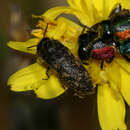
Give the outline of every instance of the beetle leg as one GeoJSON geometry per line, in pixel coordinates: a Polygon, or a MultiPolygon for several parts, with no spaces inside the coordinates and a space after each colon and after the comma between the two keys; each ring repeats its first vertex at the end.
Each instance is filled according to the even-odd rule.
{"type": "Polygon", "coordinates": [[[108,63],[111,63],[113,60],[115,56],[113,56],[105,61],[108,63]]]}
{"type": "Polygon", "coordinates": [[[67,89],[66,88],[65,84],[62,85],[63,89],[67,89]]]}
{"type": "Polygon", "coordinates": [[[83,31],[82,29],[81,34],[84,34],[85,29],[89,30],[91,29],[87,26],[80,23],[81,26],[83,26],[83,31]]]}
{"type": "Polygon", "coordinates": [[[103,69],[104,61],[102,59],[100,67],[102,71],[103,69]]]}
{"type": "Polygon", "coordinates": [[[86,61],[82,62],[84,65],[89,65],[88,62],[84,62],[86,61]]]}
{"type": "Polygon", "coordinates": [[[81,60],[82,64],[86,65],[90,65],[89,64],[87,61],[81,60]]]}
{"type": "Polygon", "coordinates": [[[50,67],[48,65],[46,72],[47,78],[42,78],[42,80],[48,80],[50,76],[49,73],[50,67]]]}
{"type": "Polygon", "coordinates": [[[100,84],[96,84],[96,89],[99,85],[100,84]]]}

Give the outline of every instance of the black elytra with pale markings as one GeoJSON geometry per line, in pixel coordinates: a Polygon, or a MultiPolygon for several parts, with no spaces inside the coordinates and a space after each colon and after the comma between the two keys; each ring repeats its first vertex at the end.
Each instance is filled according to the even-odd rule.
{"type": "Polygon", "coordinates": [[[85,98],[88,94],[92,94],[94,93],[94,89],[93,85],[92,80],[89,74],[82,64],[76,59],[67,47],[66,47],[57,40],[55,40],[45,37],[40,42],[37,47],[37,52],[38,56],[42,58],[48,65],[56,71],[58,75],[60,80],[61,80],[62,84],[69,88],[74,90],[76,95],[82,98],[85,98]]]}

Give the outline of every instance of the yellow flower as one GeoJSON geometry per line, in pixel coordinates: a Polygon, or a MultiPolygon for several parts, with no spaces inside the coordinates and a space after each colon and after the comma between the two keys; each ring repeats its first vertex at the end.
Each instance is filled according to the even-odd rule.
{"type": "MultiPolygon", "coordinates": [[[[63,17],[57,17],[63,13],[76,15],[75,16],[79,19],[81,23],[90,27],[95,24],[103,20],[108,19],[109,14],[116,5],[120,3],[123,8],[130,9],[130,4],[129,0],[96,0],[68,0],[69,6],[65,7],[56,7],[49,10],[40,16],[33,16],[41,19],[37,25],[38,29],[33,30],[32,33],[35,37],[25,42],[10,41],[8,44],[11,48],[28,53],[36,55],[36,46],[42,38],[47,23],[49,23],[48,28],[46,34],[47,37],[52,38],[58,40],[70,49],[73,54],[78,58],[77,53],[78,44],[77,41],[78,37],[81,33],[82,29],[79,25],[63,17]],[[35,47],[29,48],[31,46],[35,47]]],[[[102,72],[100,69],[100,63],[94,60],[88,61],[92,63],[88,65],[90,66],[85,66],[89,72],[92,78],[94,84],[99,84],[98,88],[97,97],[98,112],[99,120],[102,130],[126,130],[127,127],[124,121],[125,119],[125,106],[124,99],[130,106],[130,96],[129,94],[130,88],[129,84],[130,80],[130,63],[126,62],[119,54],[114,59],[112,63],[110,64],[105,63],[102,72]]],[[[56,73],[51,70],[51,77],[47,80],[43,80],[43,78],[46,78],[46,65],[41,65],[39,58],[36,63],[17,72],[10,77],[8,81],[8,85],[11,86],[12,91],[21,91],[34,90],[37,96],[41,98],[48,99],[54,98],[60,95],[66,91],[62,86],[58,78],[56,73]]]]}
{"type": "MultiPolygon", "coordinates": [[[[46,73],[47,69],[46,65],[41,65],[41,61],[38,57],[37,62],[30,66],[20,70],[11,76],[8,81],[8,85],[11,86],[11,90],[16,91],[23,91],[34,90],[37,96],[41,98],[47,99],[54,98],[60,95],[66,91],[61,84],[56,73],[48,71],[51,73],[51,74],[48,80],[43,80],[44,78],[48,78],[47,77],[46,73]]],[[[76,39],[75,36],[78,38],[79,33],[81,33],[81,27],[73,22],[66,19],[67,18],[60,17],[57,21],[55,20],[52,21],[52,26],[50,23],[48,26],[47,33],[46,31],[46,36],[51,38],[56,39],[62,42],[66,46],[69,48],[71,48],[71,50],[73,53],[73,54],[77,55],[77,46],[72,44],[73,43],[77,44],[76,43],[76,39]]],[[[36,46],[42,38],[43,36],[43,32],[46,26],[46,21],[39,21],[38,25],[36,26],[40,26],[40,29],[33,30],[32,33],[36,38],[29,39],[28,41],[24,42],[10,41],[8,44],[8,46],[14,49],[28,53],[30,53],[36,55],[36,46]],[[35,46],[31,48],[29,48],[31,46],[35,46]]]]}

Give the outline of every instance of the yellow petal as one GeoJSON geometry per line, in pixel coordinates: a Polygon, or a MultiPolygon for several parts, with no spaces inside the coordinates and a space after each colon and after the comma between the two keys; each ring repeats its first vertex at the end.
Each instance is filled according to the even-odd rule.
{"type": "Polygon", "coordinates": [[[71,8],[74,8],[72,9],[76,11],[72,13],[74,14],[78,17],[82,24],[89,26],[91,26],[103,20],[108,19],[108,17],[113,9],[115,8],[117,4],[122,3],[120,4],[124,7],[122,8],[126,8],[130,9],[130,4],[129,0],[108,0],[110,1],[102,0],[97,0],[99,1],[95,0],[68,0],[68,2],[71,8]]]}
{"type": "MultiPolygon", "coordinates": [[[[59,17],[59,18],[51,22],[54,24],[49,24],[46,34],[46,36],[53,39],[58,40],[66,46],[73,52],[76,54],[77,52],[77,46],[78,48],[77,44],[78,44],[77,42],[78,38],[81,33],[82,29],[83,28],[74,22],[68,19],[63,17],[59,17]]],[[[37,37],[42,38],[43,36],[43,30],[46,28],[43,29],[43,24],[45,28],[45,26],[47,25],[44,23],[48,22],[44,20],[45,21],[39,22],[42,23],[39,27],[42,29],[36,29],[32,31],[32,34],[37,37]]]]}
{"type": "Polygon", "coordinates": [[[32,30],[31,34],[36,37],[41,38],[43,38],[43,30],[41,29],[36,29],[32,30]]]}
{"type": "MultiPolygon", "coordinates": [[[[68,3],[73,10],[72,10],[71,14],[75,15],[80,21],[81,23],[88,26],[92,26],[93,25],[92,20],[93,22],[93,19],[89,17],[89,14],[93,13],[92,11],[91,13],[89,12],[88,14],[88,8],[84,7],[86,8],[83,7],[86,6],[86,2],[84,6],[84,2],[85,2],[87,1],[79,0],[68,0],[68,3]],[[85,12],[84,10],[85,8],[85,12]]],[[[90,3],[87,5],[91,6],[90,3]]]]}
{"type": "Polygon", "coordinates": [[[78,10],[82,10],[82,4],[80,3],[84,0],[67,0],[67,1],[71,8],[78,9],[78,10]]]}
{"type": "Polygon", "coordinates": [[[93,13],[91,9],[90,12],[88,10],[90,9],[86,8],[86,4],[87,5],[90,7],[91,7],[91,3],[87,4],[88,1],[83,0],[85,1],[81,0],[68,0],[68,3],[73,10],[71,13],[75,15],[80,21],[81,23],[88,26],[92,26],[93,25],[92,20],[93,22],[92,16],[90,19],[89,14],[91,15],[91,13],[93,13]]]}
{"type": "MultiPolygon", "coordinates": [[[[50,9],[40,16],[42,18],[46,21],[49,22],[51,22],[56,19],[59,15],[64,14],[71,14],[77,17],[79,20],[84,21],[86,21],[87,17],[86,16],[88,15],[84,14],[83,15],[83,11],[82,13],[78,8],[74,9],[66,6],[61,6],[53,8],[50,9]]],[[[82,22],[84,23],[86,22],[82,22]]]]}
{"type": "Polygon", "coordinates": [[[43,80],[47,78],[46,72],[46,68],[37,63],[36,63],[20,70],[11,76],[8,81],[8,84],[11,88],[11,90],[16,91],[25,91],[32,90],[36,91],[36,95],[37,93],[39,97],[44,98],[53,98],[63,93],[65,90],[60,83],[60,82],[57,76],[52,74],[50,76],[48,80],[43,80]],[[42,91],[40,90],[44,90],[44,92],[39,92],[42,91]],[[42,85],[44,88],[42,89],[42,85]]]}
{"type": "Polygon", "coordinates": [[[8,42],[8,46],[16,50],[28,53],[35,54],[36,54],[36,47],[40,40],[39,38],[31,38],[33,39],[29,39],[29,40],[25,42],[13,41],[8,42]],[[27,48],[30,47],[33,46],[35,46],[31,48],[27,48]]]}
{"type": "Polygon", "coordinates": [[[74,22],[68,19],[63,17],[59,17],[57,20],[57,24],[56,28],[54,32],[55,34],[54,33],[54,38],[57,39],[62,38],[60,39],[71,41],[69,40],[74,41],[75,41],[75,38],[77,40],[79,35],[81,34],[82,29],[83,28],[74,22]]]}
{"type": "Polygon", "coordinates": [[[49,22],[50,20],[50,22],[56,19],[59,15],[64,13],[67,14],[71,14],[73,10],[74,9],[69,8],[71,7],[63,6],[58,6],[60,7],[55,7],[50,9],[41,15],[41,18],[45,19],[44,20],[49,22]]]}
{"type": "Polygon", "coordinates": [[[57,27],[56,25],[55,29],[51,30],[47,33],[47,36],[60,41],[63,44],[70,49],[73,54],[77,55],[77,50],[78,48],[77,43],[78,45],[77,41],[80,34],[81,34],[82,28],[77,24],[72,21],[69,20],[63,17],[59,17],[61,18],[58,18],[57,23],[57,27]]]}
{"type": "Polygon", "coordinates": [[[125,60],[124,58],[120,57],[116,58],[115,60],[120,66],[121,67],[126,71],[129,73],[130,73],[130,63],[125,60]]]}
{"type": "Polygon", "coordinates": [[[120,90],[124,98],[128,104],[129,106],[130,104],[130,73],[126,72],[124,69],[120,68],[121,78],[121,90],[120,90]]]}
{"type": "Polygon", "coordinates": [[[45,68],[40,65],[36,63],[34,64],[33,64],[29,66],[18,71],[12,75],[10,77],[8,81],[8,85],[12,87],[10,88],[15,91],[23,91],[32,90],[33,88],[33,84],[37,83],[43,80],[41,79],[44,77],[46,77],[46,68],[45,68]]]}
{"type": "MultiPolygon", "coordinates": [[[[108,18],[108,17],[113,9],[116,8],[117,4],[121,3],[121,0],[108,0],[110,1],[102,0],[98,0],[100,1],[93,0],[94,6],[98,11],[99,15],[101,16],[101,20],[109,19],[108,18]]],[[[96,14],[95,16],[97,17],[96,14]]]]}
{"type": "Polygon", "coordinates": [[[120,67],[115,61],[114,59],[113,62],[109,64],[107,64],[107,67],[105,69],[106,74],[109,82],[112,89],[118,92],[119,92],[119,91],[121,87],[121,74],[119,70],[120,67]]]}
{"type": "Polygon", "coordinates": [[[66,23],[63,21],[57,21],[57,25],[56,25],[55,29],[49,30],[47,34],[48,37],[51,38],[58,40],[63,36],[67,28],[66,23]]]}
{"type": "Polygon", "coordinates": [[[89,61],[88,62],[89,65],[87,66],[86,64],[85,67],[87,69],[91,76],[94,84],[98,84],[101,83],[101,79],[102,80],[100,76],[101,69],[100,68],[100,64],[96,61],[92,60],[94,61],[91,60],[89,61]]]}
{"type": "Polygon", "coordinates": [[[39,88],[35,90],[35,92],[37,96],[37,97],[41,98],[46,99],[54,98],[64,93],[65,92],[65,88],[64,90],[63,87],[60,82],[58,78],[56,76],[52,75],[53,76],[50,76],[49,80],[44,84],[42,84],[38,85],[41,86],[39,88]]]}
{"type": "MultiPolygon", "coordinates": [[[[63,17],[59,17],[58,19],[53,22],[56,24],[49,24],[49,26],[47,30],[46,35],[48,37],[59,41],[71,50],[73,54],[77,54],[77,46],[78,48],[77,44],[78,44],[77,42],[78,38],[81,33],[82,29],[82,27],[72,21],[68,19],[63,17]],[[52,26],[54,27],[51,27],[52,26]]],[[[40,38],[43,37],[43,30],[41,29],[36,29],[35,31],[34,29],[32,33],[34,33],[32,34],[40,38]]],[[[46,22],[45,20],[44,22],[46,22]]],[[[42,26],[41,28],[43,28],[42,26]]]]}
{"type": "Polygon", "coordinates": [[[126,9],[130,9],[130,1],[128,0],[121,0],[122,6],[122,7],[126,9]]]}
{"type": "MultiPolygon", "coordinates": [[[[94,13],[94,19],[96,22],[96,23],[106,19],[108,19],[109,16],[111,12],[115,7],[116,9],[117,4],[121,3],[119,4],[121,4],[123,8],[127,8],[130,7],[130,2],[127,2],[130,0],[108,0],[110,1],[102,0],[97,0],[99,1],[95,0],[92,0],[93,9],[92,10],[96,10],[94,11],[93,11],[94,13]],[[96,14],[95,11],[97,12],[96,14]]],[[[89,0],[87,1],[87,3],[90,3],[88,1],[91,1],[89,0]]]]}
{"type": "Polygon", "coordinates": [[[125,104],[120,94],[118,93],[113,93],[112,89],[106,84],[103,85],[98,87],[98,94],[97,98],[98,108],[98,112],[99,120],[102,130],[124,130],[128,129],[126,127],[125,121],[124,123],[125,117],[125,104]],[[117,95],[119,96],[114,96],[117,95]]]}

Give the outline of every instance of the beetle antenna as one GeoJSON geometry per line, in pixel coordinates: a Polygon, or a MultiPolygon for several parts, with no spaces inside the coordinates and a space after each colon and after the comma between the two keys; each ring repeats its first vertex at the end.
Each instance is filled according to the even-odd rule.
{"type": "MultiPolygon", "coordinates": [[[[47,25],[43,34],[43,38],[45,38],[46,32],[47,32],[48,24],[47,22],[47,25]]],[[[29,49],[34,47],[38,45],[34,45],[27,47],[28,51],[29,49]]]]}
{"type": "Polygon", "coordinates": [[[84,26],[82,31],[81,34],[83,34],[85,30],[86,27],[84,26]]]}
{"type": "Polygon", "coordinates": [[[88,29],[89,31],[90,29],[91,28],[85,25],[83,26],[88,29]]]}
{"type": "Polygon", "coordinates": [[[91,29],[87,26],[85,25],[83,25],[83,29],[81,33],[82,35],[87,27],[88,31],[89,30],[91,29]]]}
{"type": "Polygon", "coordinates": [[[83,25],[83,29],[81,33],[82,35],[87,27],[88,31],[96,32],[97,31],[92,28],[85,25],[83,25]]]}
{"type": "Polygon", "coordinates": [[[121,4],[119,2],[117,5],[116,3],[116,8],[114,8],[111,12],[109,16],[110,19],[114,17],[115,17],[116,14],[119,14],[122,9],[121,4]]]}
{"type": "Polygon", "coordinates": [[[114,11],[115,13],[119,13],[120,12],[122,8],[121,9],[121,4],[117,4],[117,5],[114,11]]]}
{"type": "Polygon", "coordinates": [[[44,39],[47,31],[48,25],[48,22],[45,29],[45,30],[43,34],[43,37],[44,39]]]}

